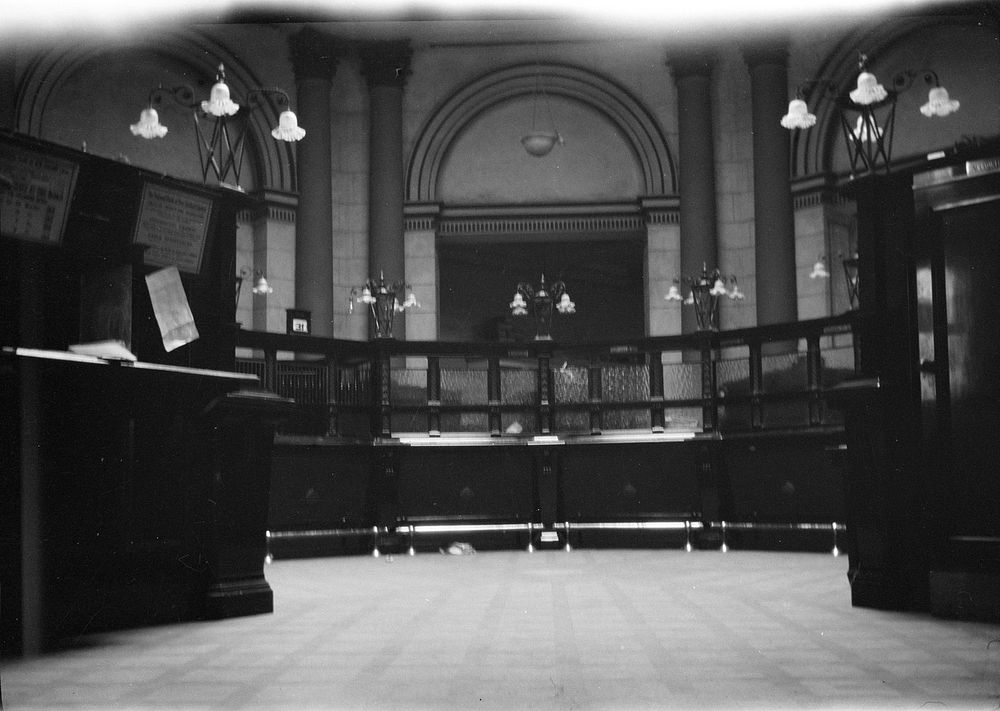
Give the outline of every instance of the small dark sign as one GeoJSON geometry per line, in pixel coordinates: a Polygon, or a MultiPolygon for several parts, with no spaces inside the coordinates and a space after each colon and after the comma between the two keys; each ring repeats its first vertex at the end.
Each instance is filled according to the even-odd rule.
{"type": "Polygon", "coordinates": [[[286,331],[288,334],[311,335],[311,312],[305,310],[293,309],[286,309],[286,331]]]}

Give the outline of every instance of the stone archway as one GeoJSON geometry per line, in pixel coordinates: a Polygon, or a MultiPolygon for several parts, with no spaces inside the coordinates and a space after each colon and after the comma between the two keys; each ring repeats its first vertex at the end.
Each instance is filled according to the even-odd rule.
{"type": "MultiPolygon", "coordinates": [[[[99,137],[89,147],[106,154],[126,156],[137,149],[128,132],[128,125],[136,120],[143,103],[156,84],[131,85],[130,76],[133,72],[124,57],[140,57],[148,66],[163,65],[162,86],[209,82],[204,89],[206,95],[219,63],[225,64],[227,82],[238,96],[246,94],[247,89],[263,85],[251,68],[230,50],[210,37],[195,31],[159,34],[154,42],[111,47],[100,44],[79,44],[59,47],[34,57],[20,78],[15,103],[16,131],[81,148],[88,132],[99,137]],[[74,116],[58,107],[81,105],[86,97],[67,96],[84,90],[83,85],[97,100],[111,107],[114,115],[74,116]],[[90,82],[79,82],[79,73],[90,69],[90,82]],[[106,84],[94,78],[98,72],[106,77],[106,84]]],[[[281,108],[266,103],[249,115],[245,163],[253,172],[253,190],[296,191],[294,152],[290,144],[279,143],[271,139],[270,130],[277,122],[281,108]]],[[[193,170],[177,177],[200,181],[200,174],[193,170]]]]}
{"type": "MultiPolygon", "coordinates": [[[[438,295],[439,279],[438,244],[445,238],[453,248],[457,239],[471,246],[476,241],[493,242],[561,240],[579,245],[605,240],[626,240],[638,246],[643,273],[632,276],[640,291],[630,300],[646,333],[659,334],[673,329],[659,312],[663,311],[658,274],[649,275],[649,263],[676,260],[678,236],[675,164],[661,129],[654,115],[623,87],[590,71],[569,65],[532,63],[510,66],[484,75],[456,91],[436,109],[417,136],[406,174],[406,273],[414,288],[430,295],[438,295]],[[614,140],[621,149],[614,166],[596,165],[596,171],[608,167],[629,173],[626,189],[614,188],[599,195],[571,190],[541,195],[492,195],[451,206],[451,193],[443,185],[455,183],[452,168],[456,155],[470,148],[464,137],[518,103],[526,107],[539,88],[556,101],[569,104],[607,129],[603,135],[614,140]]],[[[432,297],[420,314],[407,319],[407,338],[434,339],[439,335],[440,304],[432,297]]],[[[478,157],[485,170],[495,170],[498,152],[478,157]]],[[[508,170],[485,180],[512,180],[515,174],[508,170]]],[[[524,157],[520,145],[509,149],[520,154],[523,161],[550,160],[555,154],[540,159],[524,157]]],[[[567,139],[573,146],[588,145],[584,135],[567,139]]],[[[578,173],[559,176],[572,183],[580,180],[578,173]]]]}
{"type": "Polygon", "coordinates": [[[548,95],[565,98],[579,103],[610,121],[627,143],[641,170],[643,196],[672,195],[676,190],[676,173],[673,159],[659,125],[647,109],[625,89],[605,78],[578,67],[558,64],[518,64],[487,74],[459,89],[436,110],[418,136],[407,170],[406,199],[408,203],[439,202],[437,188],[443,161],[452,145],[470,122],[504,102],[536,92],[540,84],[548,95]]]}
{"type": "MultiPolygon", "coordinates": [[[[850,33],[841,38],[815,69],[813,78],[833,82],[839,94],[853,89],[858,70],[859,51],[867,55],[869,67],[888,88],[894,75],[907,71],[911,72],[912,87],[901,93],[897,107],[896,128],[892,161],[894,165],[922,159],[931,149],[948,147],[964,136],[995,136],[995,103],[985,108],[968,101],[959,113],[945,121],[929,119],[918,115],[917,109],[927,98],[927,90],[920,73],[933,69],[954,95],[989,99],[990,94],[981,90],[983,66],[977,65],[977,57],[986,57],[984,64],[994,68],[998,57],[990,24],[974,13],[929,17],[916,15],[850,33]],[[955,52],[953,47],[962,42],[963,52],[955,52]]],[[[791,137],[792,178],[800,178],[816,174],[835,175],[845,172],[847,165],[840,119],[832,98],[820,87],[811,87],[804,97],[817,119],[816,125],[807,131],[794,131],[791,137]]]]}

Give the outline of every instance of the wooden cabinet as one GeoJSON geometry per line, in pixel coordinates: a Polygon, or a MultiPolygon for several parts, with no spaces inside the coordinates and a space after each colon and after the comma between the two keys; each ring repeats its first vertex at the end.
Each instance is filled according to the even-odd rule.
{"type": "Polygon", "coordinates": [[[915,177],[915,286],[923,456],[933,475],[928,477],[935,544],[931,552],[930,602],[933,610],[942,615],[1000,620],[1000,444],[1000,318],[996,298],[1000,275],[1000,158],[985,157],[915,177]]]}
{"type": "Polygon", "coordinates": [[[116,161],[0,130],[0,213],[0,302],[0,344],[64,350],[70,343],[122,339],[142,361],[232,371],[235,348],[235,243],[237,211],[251,207],[253,201],[242,192],[179,181],[116,161]],[[169,353],[164,347],[144,277],[166,266],[177,266],[200,338],[169,353]]]}
{"type": "Polygon", "coordinates": [[[250,203],[242,193],[183,183],[120,163],[0,131],[0,524],[2,643],[4,653],[43,651],[67,638],[100,629],[272,611],[272,595],[263,574],[271,448],[274,430],[290,401],[260,390],[257,377],[235,373],[234,260],[237,211],[250,203]],[[145,277],[174,266],[200,337],[168,351],[154,313],[145,277]],[[122,340],[139,360],[131,362],[68,353],[71,344],[108,340],[122,340]]]}
{"type": "Polygon", "coordinates": [[[928,609],[942,616],[1000,620],[1000,478],[997,474],[1000,422],[1000,317],[994,299],[1000,275],[1000,158],[979,155],[956,160],[929,172],[860,179],[852,188],[858,205],[858,236],[861,302],[860,337],[861,369],[865,378],[842,388],[850,463],[846,486],[851,579],[853,604],[894,609],[928,609]]]}

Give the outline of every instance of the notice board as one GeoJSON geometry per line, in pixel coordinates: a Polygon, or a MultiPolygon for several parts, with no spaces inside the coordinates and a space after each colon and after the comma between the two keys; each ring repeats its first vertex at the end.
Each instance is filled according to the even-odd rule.
{"type": "Polygon", "coordinates": [[[163,267],[175,266],[182,272],[196,274],[200,272],[212,209],[212,200],[207,197],[153,183],[146,183],[144,187],[133,242],[145,245],[144,262],[149,265],[163,267]]]}

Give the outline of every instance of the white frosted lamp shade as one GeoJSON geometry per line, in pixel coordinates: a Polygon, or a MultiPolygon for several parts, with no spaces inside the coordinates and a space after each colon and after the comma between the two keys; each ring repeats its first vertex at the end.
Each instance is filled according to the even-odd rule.
{"type": "Polygon", "coordinates": [[[865,121],[863,116],[859,116],[855,128],[852,132],[853,135],[858,141],[863,142],[875,143],[881,138],[882,132],[878,126],[873,124],[870,126],[865,121]]]}
{"type": "Polygon", "coordinates": [[[808,112],[806,102],[801,99],[794,99],[789,103],[788,112],[781,120],[781,125],[788,130],[809,128],[815,125],[817,119],[815,115],[808,112]]]}
{"type": "Polygon", "coordinates": [[[272,136],[276,139],[291,142],[301,140],[305,135],[305,130],[297,125],[297,116],[290,110],[285,110],[280,114],[278,126],[272,130],[272,136]]]}
{"type": "Polygon", "coordinates": [[[857,88],[850,92],[849,96],[854,103],[862,105],[868,105],[882,101],[888,96],[887,92],[883,86],[879,84],[875,75],[869,72],[861,72],[858,77],[857,82],[857,88]]]}
{"type": "Polygon", "coordinates": [[[260,273],[251,291],[255,294],[268,294],[273,293],[273,289],[267,281],[265,275],[260,273]]]}
{"type": "Polygon", "coordinates": [[[130,126],[132,134],[138,136],[149,139],[156,138],[162,138],[168,131],[167,127],[159,123],[157,111],[149,106],[141,112],[140,118],[139,122],[130,126]]]}
{"type": "Polygon", "coordinates": [[[575,313],[575,304],[567,293],[563,293],[557,308],[560,313],[575,313]]]}
{"type": "Polygon", "coordinates": [[[821,259],[815,262],[809,277],[812,279],[816,279],[829,278],[830,276],[824,261],[821,259]]]}
{"type": "Polygon", "coordinates": [[[950,99],[948,92],[944,87],[934,87],[930,89],[927,103],[921,106],[920,110],[922,114],[928,117],[937,116],[946,116],[958,110],[959,108],[959,101],[950,99]]]}
{"type": "Polygon", "coordinates": [[[239,109],[239,105],[231,100],[229,87],[223,82],[219,81],[212,86],[209,100],[201,102],[201,108],[206,113],[218,117],[234,115],[239,109]]]}

